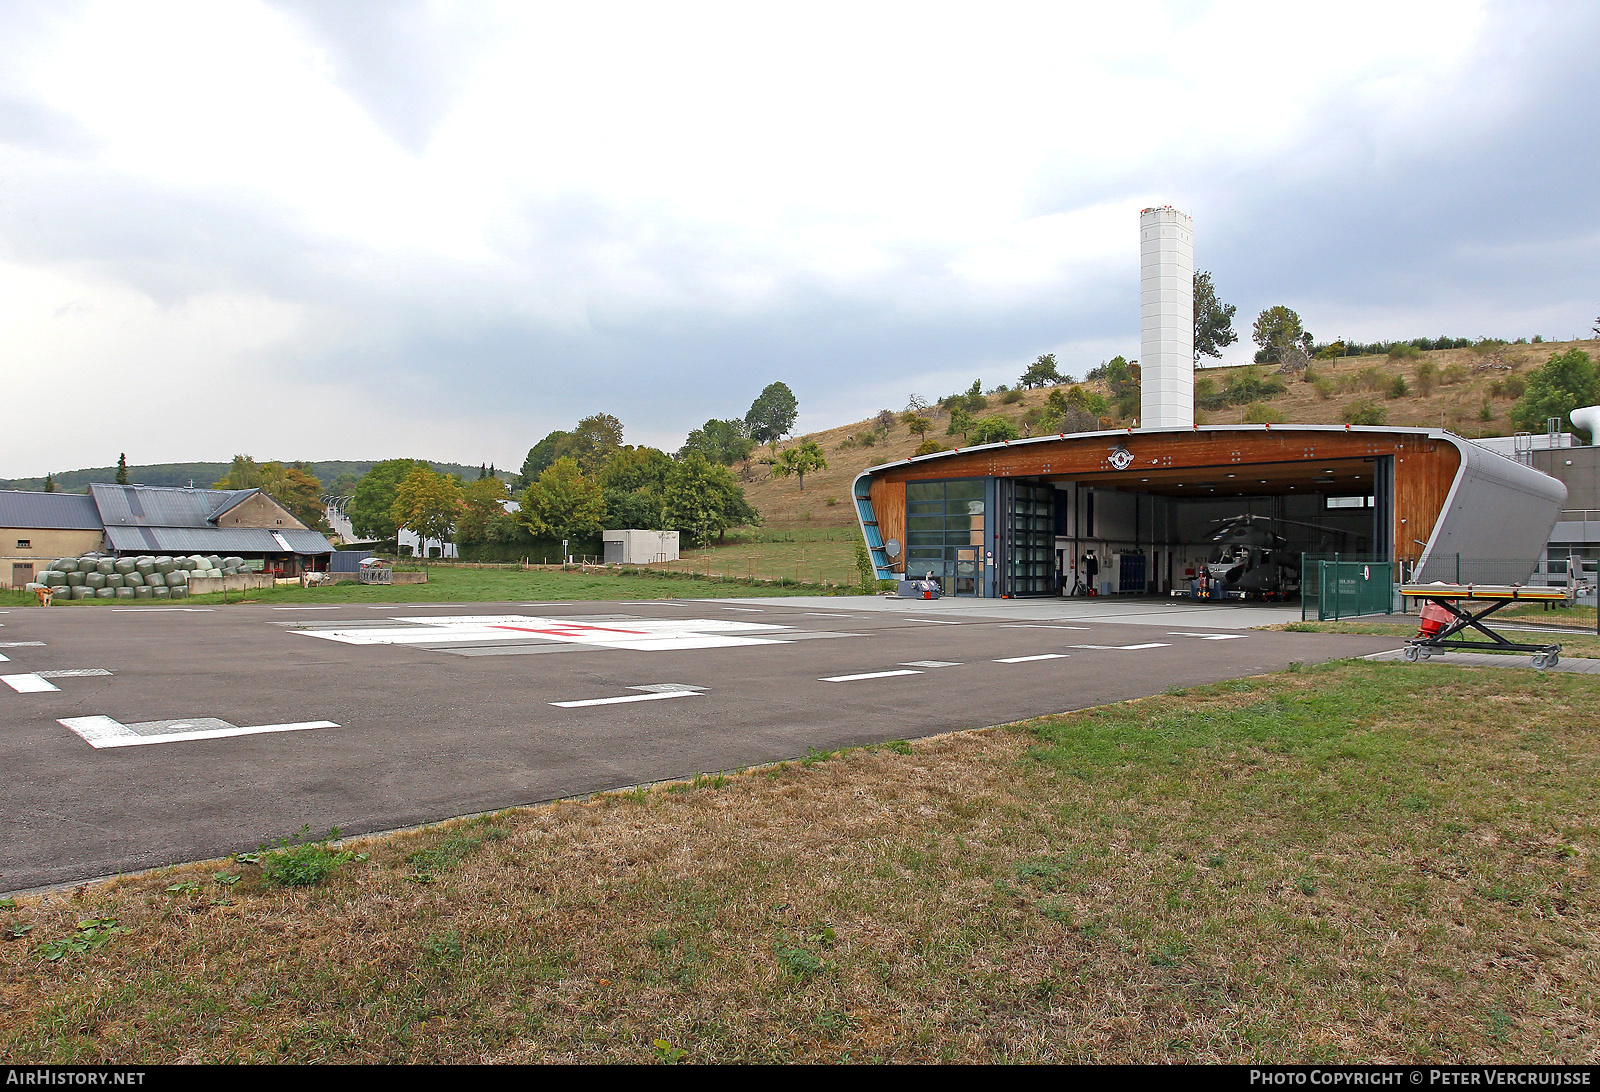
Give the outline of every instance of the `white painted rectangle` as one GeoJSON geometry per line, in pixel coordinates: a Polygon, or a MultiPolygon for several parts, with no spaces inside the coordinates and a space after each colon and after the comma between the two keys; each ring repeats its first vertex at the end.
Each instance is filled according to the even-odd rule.
{"type": "Polygon", "coordinates": [[[695,691],[679,690],[663,692],[654,692],[614,697],[549,703],[553,706],[564,708],[573,708],[608,705],[660,700],[697,696],[695,691]]]}
{"type": "Polygon", "coordinates": [[[818,681],[831,682],[839,682],[856,681],[919,674],[924,672],[916,670],[905,669],[880,672],[854,674],[823,678],[818,681]]]}
{"type": "Polygon", "coordinates": [[[0,676],[0,681],[11,687],[15,691],[19,693],[34,693],[56,691],[60,689],[37,674],[28,673],[22,674],[0,676]]]}
{"type": "Polygon", "coordinates": [[[1066,654],[1039,654],[1026,656],[1007,658],[1000,658],[993,662],[1011,664],[1038,661],[1060,658],[1066,658],[1066,654]]]}
{"type": "Polygon", "coordinates": [[[1078,649],[1101,650],[1142,650],[1165,647],[1171,647],[1166,643],[1146,643],[1121,646],[1087,644],[1070,646],[1078,649]]]}

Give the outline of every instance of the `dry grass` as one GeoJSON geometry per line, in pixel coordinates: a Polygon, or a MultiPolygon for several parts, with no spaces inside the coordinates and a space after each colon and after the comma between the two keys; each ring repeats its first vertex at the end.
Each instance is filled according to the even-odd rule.
{"type": "Polygon", "coordinates": [[[0,945],[0,1053],[12,1061],[647,1061],[685,1050],[688,1061],[1592,1060],[1600,1043],[1600,907],[1593,895],[1600,743],[1590,728],[1600,684],[1578,677],[1352,663],[1230,683],[996,730],[967,733],[478,819],[361,844],[370,855],[314,889],[264,889],[250,867],[221,862],[24,899],[0,916],[0,931],[32,930],[0,945]],[[113,918],[125,929],[102,948],[49,962],[36,952],[89,918],[113,918]]]}

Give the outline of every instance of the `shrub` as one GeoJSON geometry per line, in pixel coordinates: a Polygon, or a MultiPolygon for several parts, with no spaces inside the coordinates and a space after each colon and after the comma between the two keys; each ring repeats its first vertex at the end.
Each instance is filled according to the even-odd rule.
{"type": "Polygon", "coordinates": [[[1197,392],[1196,405],[1200,408],[1214,410],[1236,405],[1243,405],[1264,400],[1287,391],[1287,385],[1277,379],[1263,378],[1253,366],[1234,375],[1222,391],[1202,396],[1197,392]]]}
{"type": "Polygon", "coordinates": [[[1387,409],[1368,399],[1351,402],[1344,408],[1343,419],[1345,423],[1353,425],[1381,426],[1387,422],[1387,409]]]}
{"type": "Polygon", "coordinates": [[[1445,385],[1455,385],[1465,381],[1468,377],[1468,369],[1460,363],[1452,363],[1443,369],[1441,376],[1441,382],[1445,385]]]}
{"type": "Polygon", "coordinates": [[[1023,400],[1023,392],[1019,390],[1004,390],[1001,398],[1002,404],[1014,404],[1023,400]]]}
{"type": "Polygon", "coordinates": [[[331,849],[329,843],[340,835],[337,828],[332,828],[320,839],[314,842],[305,840],[310,831],[309,825],[305,825],[292,841],[287,838],[280,840],[278,849],[260,853],[256,858],[261,870],[263,881],[271,886],[310,886],[320,883],[342,865],[352,860],[365,859],[365,855],[331,849]]]}
{"type": "Polygon", "coordinates": [[[913,455],[920,456],[931,454],[942,451],[948,450],[945,445],[934,439],[926,439],[918,446],[913,455]]]}
{"type": "Polygon", "coordinates": [[[992,443],[1019,438],[1020,434],[1015,425],[1005,418],[997,415],[991,415],[978,420],[974,424],[968,438],[973,445],[992,443]]]}
{"type": "Polygon", "coordinates": [[[1314,381],[1313,386],[1320,400],[1325,401],[1329,400],[1336,390],[1336,384],[1331,379],[1324,377],[1319,377],[1314,381]]]}
{"type": "Polygon", "coordinates": [[[1409,388],[1404,377],[1398,375],[1393,378],[1386,392],[1387,397],[1391,399],[1405,397],[1409,392],[1409,388]]]}
{"type": "Polygon", "coordinates": [[[1283,423],[1287,419],[1284,413],[1270,406],[1257,402],[1246,407],[1243,419],[1245,423],[1258,424],[1276,424],[1283,423]]]}
{"type": "Polygon", "coordinates": [[[1411,344],[1400,343],[1390,347],[1386,357],[1392,362],[1414,359],[1420,359],[1422,355],[1422,350],[1411,344]]]}
{"type": "Polygon", "coordinates": [[[1485,397],[1479,410],[1478,416],[1481,421],[1489,421],[1493,419],[1494,415],[1489,399],[1485,397]]]}
{"type": "Polygon", "coordinates": [[[1375,391],[1383,390],[1390,384],[1390,376],[1381,368],[1375,365],[1368,365],[1350,378],[1350,384],[1352,389],[1375,391]]]}
{"type": "Polygon", "coordinates": [[[1430,360],[1423,360],[1416,365],[1413,370],[1413,375],[1418,392],[1425,396],[1431,393],[1435,383],[1439,377],[1439,367],[1430,360]]]}

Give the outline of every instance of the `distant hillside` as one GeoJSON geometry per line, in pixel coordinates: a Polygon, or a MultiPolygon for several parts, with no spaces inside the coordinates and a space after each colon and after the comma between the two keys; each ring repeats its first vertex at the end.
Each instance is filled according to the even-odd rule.
{"type": "MultiPolygon", "coordinates": [[[[225,462],[174,463],[128,466],[130,483],[145,485],[208,488],[228,474],[232,460],[225,462]]],[[[92,483],[109,483],[115,480],[115,465],[54,473],[57,491],[82,492],[92,483]]],[[[309,472],[328,488],[343,475],[364,476],[378,460],[362,461],[326,461],[309,463],[309,472]]],[[[454,473],[467,480],[476,479],[480,468],[445,462],[429,462],[430,466],[440,473],[454,473]]],[[[43,477],[0,480],[0,489],[42,490],[46,481],[43,477]]],[[[506,481],[515,480],[515,471],[497,471],[497,476],[506,481]]]]}
{"type": "MultiPolygon", "coordinates": [[[[1285,389],[1251,404],[1196,410],[1198,424],[1244,424],[1248,415],[1296,424],[1342,424],[1351,405],[1366,401],[1383,412],[1386,425],[1443,428],[1467,437],[1506,435],[1514,431],[1507,416],[1520,391],[1521,377],[1556,354],[1577,346],[1595,356],[1600,345],[1591,340],[1426,351],[1404,360],[1375,355],[1313,362],[1311,383],[1298,376],[1276,374],[1276,365],[1253,365],[1258,378],[1283,382],[1285,389]],[[1395,377],[1406,379],[1407,393],[1390,398],[1395,377]]],[[[772,528],[841,526],[856,522],[849,495],[853,479],[865,468],[911,456],[921,441],[897,423],[887,436],[864,447],[859,438],[873,434],[872,417],[810,434],[781,445],[778,450],[807,438],[820,442],[829,463],[828,469],[807,474],[803,493],[795,479],[772,478],[768,468],[753,462],[733,468],[745,478],[745,494],[772,528]]],[[[974,416],[1000,415],[1009,419],[1022,431],[1021,418],[1026,411],[1046,401],[1050,388],[1021,392],[1017,402],[1005,403],[1001,394],[990,394],[987,407],[974,416]]],[[[1220,392],[1249,367],[1203,368],[1197,372],[1197,403],[1203,402],[1203,391],[1220,392]]],[[[966,445],[960,436],[946,436],[949,415],[935,406],[926,412],[934,424],[927,436],[951,447],[966,445]]],[[[916,392],[931,400],[952,392],[924,390],[916,392]]],[[[1093,382],[1086,387],[1104,392],[1104,386],[1093,382]]],[[[902,405],[890,407],[898,418],[902,405]]]]}

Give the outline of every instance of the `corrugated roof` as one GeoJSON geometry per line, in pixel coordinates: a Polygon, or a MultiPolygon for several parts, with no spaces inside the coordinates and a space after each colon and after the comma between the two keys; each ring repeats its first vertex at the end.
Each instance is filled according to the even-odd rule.
{"type": "Polygon", "coordinates": [[[13,491],[0,491],[0,525],[7,528],[49,530],[61,529],[98,530],[104,525],[93,497],[84,494],[13,491]]]}
{"type": "Polygon", "coordinates": [[[239,527],[162,527],[113,525],[106,528],[108,548],[124,554],[204,554],[229,555],[294,553],[304,555],[332,554],[333,547],[324,536],[314,531],[298,530],[271,531],[267,529],[239,527]],[[276,540],[278,536],[288,543],[289,551],[276,540]]]}
{"type": "Polygon", "coordinates": [[[89,487],[94,501],[106,526],[185,527],[207,527],[217,512],[231,507],[259,491],[254,489],[232,491],[162,487],[94,484],[89,487]]]}

